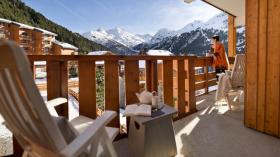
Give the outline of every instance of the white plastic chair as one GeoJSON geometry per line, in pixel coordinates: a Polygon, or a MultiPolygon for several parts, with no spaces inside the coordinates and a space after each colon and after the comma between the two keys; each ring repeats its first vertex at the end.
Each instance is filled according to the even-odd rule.
{"type": "Polygon", "coordinates": [[[106,111],[102,116],[97,119],[80,134],[68,143],[65,138],[64,133],[55,122],[48,111],[46,106],[34,82],[27,57],[25,56],[23,51],[13,42],[0,42],[0,112],[4,119],[7,126],[13,133],[15,137],[24,150],[23,156],[38,157],[42,157],[63,156],[67,157],[86,156],[99,156],[100,150],[102,151],[102,155],[107,156],[117,156],[111,141],[105,129],[105,127],[113,118],[117,116],[116,112],[110,111],[106,111]]]}
{"type": "MultiPolygon", "coordinates": [[[[239,89],[243,87],[244,87],[245,71],[245,55],[243,54],[237,54],[235,58],[234,65],[232,71],[227,70],[225,74],[221,74],[219,77],[218,87],[216,93],[216,101],[218,101],[222,99],[226,99],[230,110],[231,108],[231,100],[229,97],[229,96],[231,92],[235,92],[239,89]]],[[[239,101],[240,96],[244,93],[240,92],[237,96],[237,101],[239,101]]]]}

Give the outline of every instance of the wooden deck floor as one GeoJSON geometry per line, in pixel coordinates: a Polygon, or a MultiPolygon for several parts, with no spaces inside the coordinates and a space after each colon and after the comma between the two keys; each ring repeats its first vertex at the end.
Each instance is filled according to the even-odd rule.
{"type": "MultiPolygon", "coordinates": [[[[243,125],[243,111],[244,107],[243,105],[244,99],[241,98],[239,102],[234,102],[234,106],[232,111],[228,111],[228,107],[225,105],[214,105],[214,93],[211,93],[197,98],[197,104],[198,112],[174,123],[174,127],[177,147],[177,157],[243,157],[276,157],[280,156],[280,139],[260,133],[251,129],[247,128],[243,125]]],[[[114,143],[119,157],[129,157],[127,142],[127,138],[114,143]]]]}

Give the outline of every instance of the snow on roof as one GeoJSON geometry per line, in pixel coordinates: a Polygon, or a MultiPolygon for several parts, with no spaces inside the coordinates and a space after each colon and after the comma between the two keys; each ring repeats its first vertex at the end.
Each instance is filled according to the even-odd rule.
{"type": "Polygon", "coordinates": [[[40,66],[41,64],[41,66],[46,65],[46,61],[38,61],[34,62],[34,65],[40,66]]]}
{"type": "Polygon", "coordinates": [[[108,51],[91,51],[93,52],[89,52],[88,55],[113,55],[113,53],[108,51]]]}
{"type": "Polygon", "coordinates": [[[172,56],[173,55],[170,51],[164,50],[150,50],[145,54],[152,56],[172,56]]]}
{"type": "Polygon", "coordinates": [[[62,42],[55,40],[53,43],[58,45],[62,47],[63,48],[68,49],[72,49],[76,51],[78,50],[78,48],[68,43],[62,42]]]}
{"type": "Polygon", "coordinates": [[[40,28],[35,27],[21,23],[5,19],[1,18],[0,17],[0,22],[7,23],[12,23],[17,25],[21,28],[29,29],[33,30],[34,29],[38,30],[44,33],[45,34],[56,36],[58,35],[56,34],[51,32],[40,28]]]}
{"type": "Polygon", "coordinates": [[[51,32],[40,28],[33,28],[36,30],[43,32],[43,34],[52,35],[53,36],[57,36],[57,34],[51,32]]]}
{"type": "Polygon", "coordinates": [[[36,28],[25,24],[24,24],[12,21],[12,23],[17,25],[21,28],[29,29],[33,29],[36,28]]]}
{"type": "Polygon", "coordinates": [[[0,22],[7,23],[11,23],[12,21],[6,19],[0,18],[0,22]]]}

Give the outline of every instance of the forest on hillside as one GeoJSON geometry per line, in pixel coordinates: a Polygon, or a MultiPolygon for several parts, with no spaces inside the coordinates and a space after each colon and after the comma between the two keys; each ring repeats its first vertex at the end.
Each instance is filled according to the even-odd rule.
{"type": "Polygon", "coordinates": [[[79,53],[81,54],[85,54],[91,51],[108,50],[108,48],[89,40],[85,38],[79,34],[71,31],[66,28],[55,23],[51,21],[44,16],[40,13],[29,7],[19,0],[1,0],[0,3],[0,18],[2,18],[22,23],[41,28],[52,32],[57,34],[59,35],[55,38],[60,41],[69,43],[79,48],[79,53]]]}

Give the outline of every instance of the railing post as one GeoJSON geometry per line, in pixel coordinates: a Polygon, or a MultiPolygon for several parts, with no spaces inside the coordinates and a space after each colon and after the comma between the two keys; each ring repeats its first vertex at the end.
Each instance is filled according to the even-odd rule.
{"type": "Polygon", "coordinates": [[[95,62],[93,61],[79,61],[78,65],[79,73],[79,114],[82,115],[86,116],[90,118],[96,118],[96,89],[95,66],[95,62]]]}
{"type": "Polygon", "coordinates": [[[167,104],[173,107],[174,106],[173,95],[173,61],[171,60],[163,60],[163,75],[162,79],[163,85],[163,92],[164,100],[165,104],[167,104]]]}
{"type": "MultiPolygon", "coordinates": [[[[61,61],[48,61],[47,64],[47,99],[49,100],[54,99],[58,97],[62,97],[68,99],[68,76],[67,65],[67,61],[59,62],[61,61]]],[[[58,113],[58,114],[63,116],[68,117],[68,103],[66,103],[56,108],[58,113]]]]}
{"type": "Polygon", "coordinates": [[[185,116],[186,111],[186,107],[187,103],[185,97],[186,95],[185,90],[185,86],[186,76],[187,78],[185,67],[184,60],[177,60],[177,75],[176,79],[177,83],[178,102],[177,100],[178,110],[178,114],[179,118],[181,118],[185,116]]]}
{"type": "Polygon", "coordinates": [[[119,82],[118,61],[116,60],[112,61],[105,61],[105,110],[112,110],[117,112],[118,114],[118,115],[115,119],[111,121],[109,125],[115,127],[120,127],[119,110],[119,82]]]}
{"type": "Polygon", "coordinates": [[[146,90],[151,91],[155,91],[159,90],[157,88],[158,84],[157,81],[158,83],[157,70],[157,61],[155,60],[146,60],[146,67],[145,65],[146,71],[146,90]]]}
{"type": "Polygon", "coordinates": [[[186,112],[189,114],[197,111],[196,106],[195,88],[195,70],[194,72],[195,64],[195,57],[191,57],[186,60],[185,61],[185,68],[187,71],[187,76],[185,88],[186,93],[186,97],[185,97],[187,104],[186,108],[186,112]]]}
{"type": "MultiPolygon", "coordinates": [[[[126,60],[125,63],[125,85],[126,105],[128,105],[139,102],[139,101],[136,95],[136,92],[139,92],[139,65],[138,60],[126,60]]],[[[127,133],[129,130],[129,124],[130,120],[128,116],[127,120],[126,125],[127,123],[127,133]]]]}
{"type": "Polygon", "coordinates": [[[204,83],[205,87],[205,94],[208,94],[209,90],[208,92],[208,69],[207,58],[204,59],[204,65],[205,63],[204,67],[205,81],[205,85],[204,83]]]}

